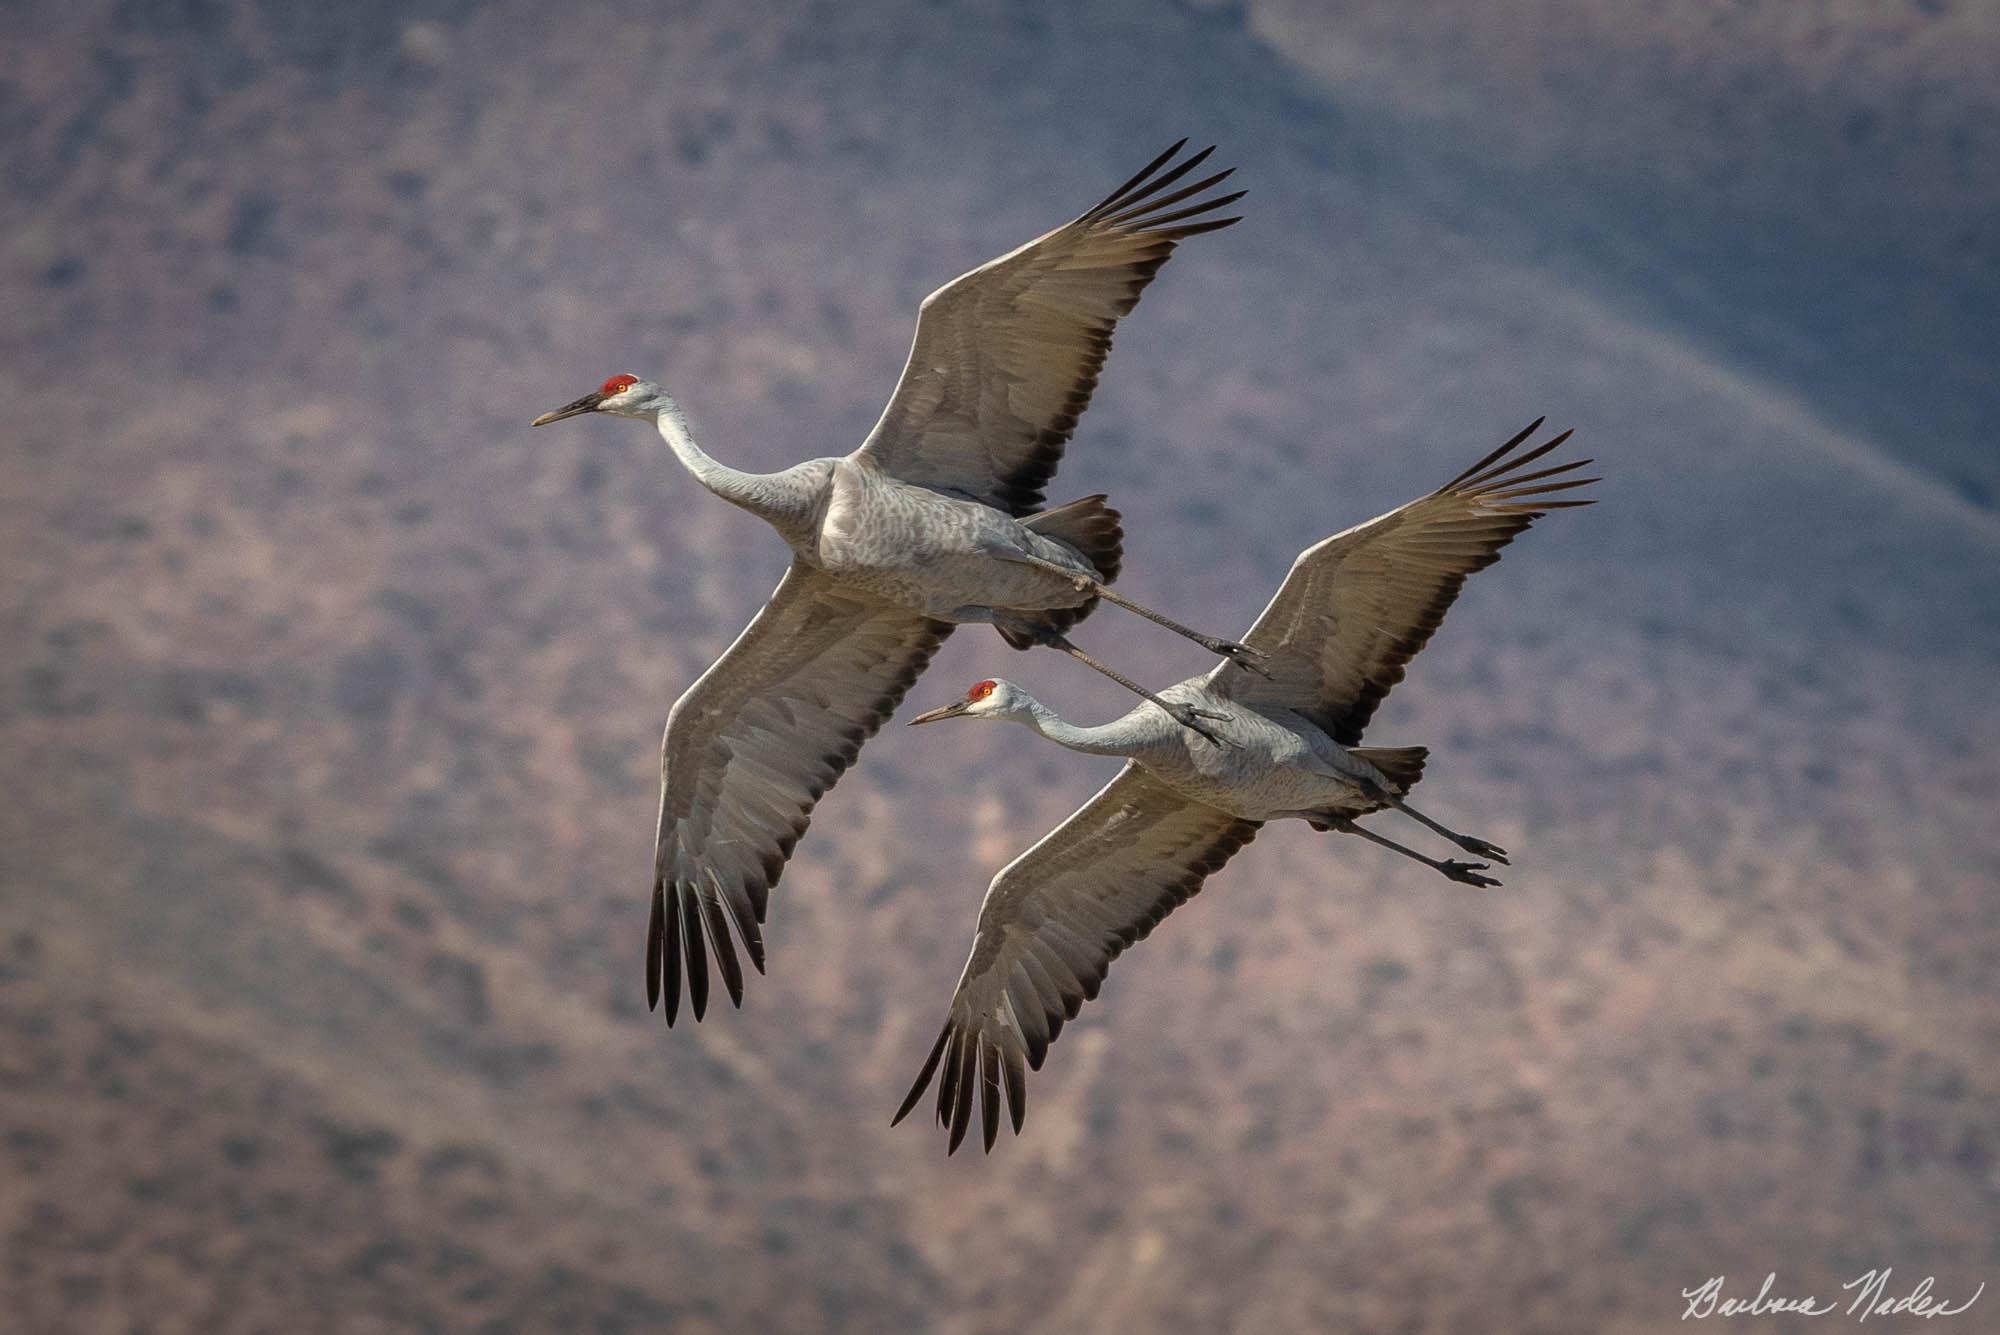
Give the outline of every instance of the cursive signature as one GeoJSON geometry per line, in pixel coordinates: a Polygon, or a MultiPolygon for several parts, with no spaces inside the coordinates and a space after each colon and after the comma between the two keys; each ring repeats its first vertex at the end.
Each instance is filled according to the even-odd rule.
{"type": "Polygon", "coordinates": [[[1862,1323],[1871,1317],[1910,1316],[1928,1319],[1955,1316],[1969,1310],[1984,1292],[1984,1281],[1965,1302],[1954,1305],[1948,1299],[1931,1294],[1935,1279],[1927,1275],[1905,1295],[1895,1296],[1888,1291],[1893,1268],[1872,1269],[1840,1286],[1855,1295],[1844,1304],[1834,1299],[1821,1300],[1817,1295],[1790,1297],[1774,1294],[1775,1272],[1768,1273],[1754,1298],[1724,1297],[1725,1276],[1713,1276],[1695,1288],[1681,1291],[1686,1305],[1681,1320],[1700,1320],[1715,1316],[1756,1316],[1776,1314],[1822,1316],[1842,1311],[1862,1323]]]}

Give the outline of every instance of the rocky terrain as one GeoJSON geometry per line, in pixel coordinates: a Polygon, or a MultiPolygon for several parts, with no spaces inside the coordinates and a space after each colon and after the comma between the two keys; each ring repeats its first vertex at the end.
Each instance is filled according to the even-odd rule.
{"type": "MultiPolygon", "coordinates": [[[[1664,28],[1609,1],[1537,4],[1510,35],[1401,6],[1087,4],[1071,14],[996,5],[601,5],[555,19],[534,6],[29,2],[0,20],[0,387],[11,405],[0,475],[0,1210],[0,1307],[22,1331],[1073,1329],[1628,1332],[1680,1329],[1681,1291],[1715,1274],[1825,1294],[1876,1265],[1960,1297],[2000,1279],[2000,822],[1995,351],[1994,25],[1977,5],[1820,6],[1784,25],[1699,8],[1664,28]],[[1304,827],[1272,829],[1126,960],[1034,1079],[1026,1135],[949,1161],[931,1127],[887,1122],[934,1033],[987,878],[1111,773],[1008,728],[887,729],[821,809],[774,902],[770,969],[737,1010],[670,1031],[645,1012],[640,959],[660,727],[669,703],[737,632],[784,568],[776,539],[705,495],[630,423],[523,424],[619,370],[661,378],[717,456],[762,469],[857,443],[887,397],[925,291],[1074,212],[1182,133],[1216,141],[1252,192],[1241,227],[1187,245],[1130,320],[1051,497],[1108,491],[1127,517],[1125,589],[1202,626],[1246,625],[1302,545],[1425,491],[1543,412],[1602,461],[1602,505],[1552,517],[1478,578],[1370,736],[1432,746],[1426,808],[1515,850],[1506,889],[1479,895],[1304,827]]],[[[998,671],[1087,720],[1124,704],[1075,665],[963,631],[912,694],[905,716],[998,671]]],[[[1158,682],[1199,667],[1193,647],[1110,609],[1077,638],[1158,682]]]]}

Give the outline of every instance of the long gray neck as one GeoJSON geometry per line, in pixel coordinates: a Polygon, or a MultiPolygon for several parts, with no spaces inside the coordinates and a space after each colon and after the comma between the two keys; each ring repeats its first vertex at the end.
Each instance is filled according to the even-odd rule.
{"type": "Polygon", "coordinates": [[[749,473],[728,467],[708,455],[693,439],[678,403],[662,394],[653,413],[656,429],[683,466],[711,493],[770,522],[790,539],[801,524],[810,518],[815,498],[797,468],[774,474],[749,473]]]}
{"type": "Polygon", "coordinates": [[[1016,719],[1041,735],[1069,749],[1088,754],[1130,756],[1143,749],[1149,740],[1133,727],[1133,714],[1103,725],[1086,727],[1069,723],[1039,701],[1031,698],[1026,703],[1027,717],[1016,719]]]}
{"type": "Polygon", "coordinates": [[[696,443],[688,429],[684,414],[676,402],[662,394],[654,414],[656,428],[680,462],[700,483],[717,496],[748,509],[754,509],[764,477],[730,468],[713,459],[696,443]]]}

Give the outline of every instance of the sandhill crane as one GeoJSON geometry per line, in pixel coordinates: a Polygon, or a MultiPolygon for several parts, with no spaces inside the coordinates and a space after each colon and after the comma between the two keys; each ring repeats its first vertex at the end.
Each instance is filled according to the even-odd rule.
{"type": "MultiPolygon", "coordinates": [[[[923,301],[911,354],[882,418],[852,455],[811,460],[773,474],[744,473],[715,461],[694,442],[680,408],[661,386],[626,373],[534,421],[537,426],[593,412],[652,422],[678,460],[713,494],[770,522],[795,555],[766,607],[670,710],[662,751],[662,790],[646,960],[648,1002],[672,1024],[678,1011],[684,957],[693,1017],[704,1016],[712,950],[732,1002],[740,1006],[743,981],[730,924],[761,973],[767,899],[817,803],[890,713],[956,623],[989,622],[1017,649],[1046,644],[1068,653],[1150,699],[1159,699],[1076,648],[1063,634],[1102,599],[1126,607],[1254,669],[1257,656],[1240,644],[1201,634],[1109,591],[1122,554],[1118,516],[1098,495],[1034,514],[1098,379],[1118,318],[1129,311],[1180,241],[1239,221],[1208,216],[1243,194],[1200,197],[1231,173],[1225,170],[1164,194],[1210,155],[1212,147],[1171,166],[1185,139],[1077,219],[948,283],[923,301]]],[[[1203,726],[1199,707],[1160,702],[1189,727],[1203,726]]]]}
{"type": "Polygon", "coordinates": [[[1522,471],[1568,438],[1568,431],[1521,455],[1513,452],[1542,425],[1538,421],[1434,493],[1305,550],[1244,641],[1265,655],[1269,677],[1229,663],[1162,691],[1164,698],[1215,713],[1219,742],[1191,737],[1149,704],[1098,728],[1069,724],[1023,690],[1003,680],[980,681],[960,701],[917,717],[914,724],[956,717],[1017,721],[1072,751],[1129,758],[1122,772],[1070,818],[995,876],[980,908],[971,952],[937,1041],[894,1121],[905,1118],[941,1067],[937,1114],[954,1152],[967,1131],[979,1087],[985,1149],[994,1145],[1003,1083],[1014,1130],[1022,1129],[1026,1095],[1024,1063],[1038,1069],[1063,1024],[1096,995],[1112,960],[1186,900],[1269,820],[1292,817],[1369,839],[1471,886],[1493,886],[1484,863],[1436,860],[1354,823],[1356,818],[1388,807],[1402,811],[1477,856],[1505,863],[1503,849],[1447,828],[1406,804],[1428,756],[1425,748],[1367,749],[1357,746],[1373,712],[1441,622],[1468,575],[1495,562],[1504,546],[1547,510],[1592,502],[1544,499],[1597,479],[1554,480],[1590,460],[1522,471]]]}

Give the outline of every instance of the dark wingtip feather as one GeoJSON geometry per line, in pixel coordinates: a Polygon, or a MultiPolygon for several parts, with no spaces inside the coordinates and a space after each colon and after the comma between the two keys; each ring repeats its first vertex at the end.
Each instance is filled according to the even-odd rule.
{"type": "Polygon", "coordinates": [[[1498,484],[1507,485],[1504,480],[1529,464],[1542,458],[1561,445],[1569,438],[1571,432],[1565,431],[1524,454],[1508,459],[1465,483],[1465,490],[1474,490],[1498,484]]]}
{"type": "Polygon", "coordinates": [[[1097,220],[1116,223],[1120,219],[1112,213],[1125,216],[1145,211],[1147,201],[1178,181],[1207,158],[1214,151],[1212,146],[1183,161],[1162,175],[1145,181],[1142,188],[1125,193],[1118,199],[1116,209],[1103,211],[1097,220]]]}
{"type": "Polygon", "coordinates": [[[700,907],[710,953],[717,965],[726,991],[734,1007],[740,1009],[742,1003],[743,974],[719,899],[696,891],[695,898],[700,907]]]}
{"type": "Polygon", "coordinates": [[[982,1045],[980,1080],[980,1089],[982,1108],[982,1132],[984,1152],[990,1154],[997,1137],[1000,1096],[999,1055],[997,1048],[988,1043],[982,1045]]]}
{"type": "Polygon", "coordinates": [[[952,1077],[953,1100],[947,1154],[951,1155],[959,1148],[970,1125],[973,1092],[974,1065],[977,1059],[976,1044],[968,1039],[958,1042],[958,1057],[952,1077]]]}
{"type": "Polygon", "coordinates": [[[708,997],[708,973],[695,890],[690,886],[680,895],[683,947],[685,952],[688,988],[693,1018],[698,1022],[704,1018],[708,997]]]}
{"type": "MultiPolygon", "coordinates": [[[[1494,484],[1516,492],[1526,484],[1578,470],[1595,461],[1588,459],[1579,459],[1524,473],[1513,471],[1519,464],[1500,471],[1505,477],[1497,476],[1488,485],[1494,484]]],[[[1529,462],[1525,458],[1520,463],[1529,462]]]]}
{"type": "Polygon", "coordinates": [[[662,880],[656,879],[653,887],[646,944],[646,984],[649,1011],[656,1010],[659,1004],[661,988],[662,953],[664,942],[664,889],[662,880]]]}
{"type": "Polygon", "coordinates": [[[899,1124],[913,1109],[930,1083],[936,1070],[951,1032],[951,1027],[948,1022],[942,1029],[919,1074],[902,1104],[892,1119],[892,1126],[899,1124]]]}
{"type": "Polygon", "coordinates": [[[1546,420],[1546,414],[1537,418],[1501,445],[1440,488],[1441,492],[1456,489],[1484,471],[1491,465],[1501,459],[1540,429],[1546,420]]]}
{"type": "MultiPolygon", "coordinates": [[[[1215,186],[1233,174],[1236,168],[1228,168],[1159,198],[1147,198],[1105,218],[1105,222],[1115,226],[1135,225],[1144,228],[1154,227],[1164,220],[1156,216],[1158,212],[1215,186]]],[[[1198,157],[1183,166],[1182,171],[1200,161],[1198,157]]],[[[1149,196],[1154,192],[1150,190],[1145,193],[1149,196]]],[[[1170,183],[1162,180],[1161,185],[1170,183]]]]}
{"type": "Polygon", "coordinates": [[[1195,236],[1210,233],[1224,229],[1242,221],[1242,214],[1229,217],[1175,228],[1157,234],[1163,237],[1176,242],[1195,236]]]}
{"type": "Polygon", "coordinates": [[[1502,501],[1515,500],[1571,490],[1592,484],[1602,479],[1596,476],[1559,482],[1545,482],[1539,485],[1486,493],[1490,499],[1502,501]]]}
{"type": "MultiPolygon", "coordinates": [[[[1146,227],[1154,230],[1165,229],[1167,225],[1214,211],[1234,203],[1246,196],[1248,191],[1242,190],[1201,202],[1165,215],[1146,219],[1146,227]]],[[[1176,229],[1178,233],[1186,229],[1176,229]]]]}
{"type": "Polygon", "coordinates": [[[759,975],[766,974],[766,953],[760,930],[753,917],[733,912],[732,917],[736,924],[751,963],[759,975]]]}
{"type": "Polygon", "coordinates": [[[956,1080],[963,1037],[952,1029],[945,1047],[944,1057],[938,1077],[938,1093],[936,1103],[935,1118],[937,1125],[946,1127],[950,1125],[956,1089],[956,1080]]]}
{"type": "Polygon", "coordinates": [[[673,1027],[678,1015],[682,990],[682,955],[681,936],[682,924],[679,901],[679,887],[674,888],[674,903],[665,906],[662,957],[664,972],[665,1019],[669,1028],[673,1027]]]}
{"type": "Polygon", "coordinates": [[[1026,1075],[1019,1050],[1011,1047],[1006,1055],[1003,1071],[1006,1081],[1010,1118],[1014,1132],[1018,1137],[1024,1124],[1026,1096],[1026,1075]]]}
{"type": "Polygon", "coordinates": [[[735,885],[737,893],[731,894],[718,881],[717,887],[724,918],[733,924],[753,967],[760,974],[765,973],[765,951],[759,924],[760,911],[756,895],[751,887],[756,883],[753,877],[735,885]]]}
{"type": "Polygon", "coordinates": [[[971,1100],[971,1090],[967,1089],[961,1094],[966,1104],[962,1109],[955,1109],[949,1133],[947,1147],[947,1157],[954,1155],[961,1146],[970,1125],[969,1107],[971,1100]]]}
{"type": "Polygon", "coordinates": [[[1096,216],[1117,203],[1131,190],[1147,179],[1155,171],[1173,158],[1189,141],[1183,137],[1150,162],[1136,174],[1124,182],[1082,216],[1087,219],[1096,216]]]}

